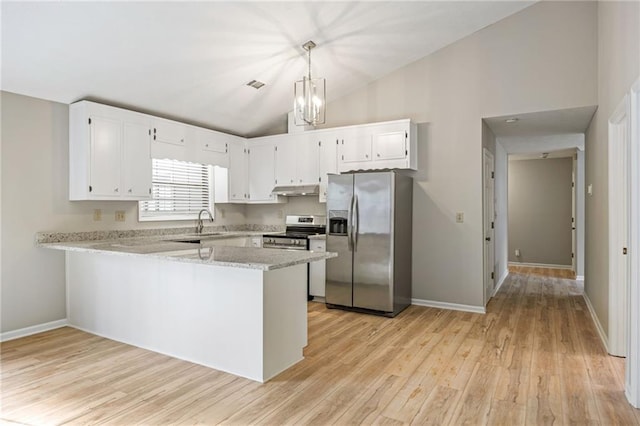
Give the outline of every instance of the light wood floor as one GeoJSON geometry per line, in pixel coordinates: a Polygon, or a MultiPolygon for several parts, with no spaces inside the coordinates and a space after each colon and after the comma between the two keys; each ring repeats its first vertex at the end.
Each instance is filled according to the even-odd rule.
{"type": "Polygon", "coordinates": [[[5,421],[28,424],[88,424],[102,422],[121,425],[140,424],[330,424],[480,424],[501,425],[576,424],[627,425],[640,424],[640,413],[628,404],[623,394],[623,360],[605,354],[575,281],[512,273],[483,315],[412,306],[394,319],[330,310],[317,303],[309,303],[309,344],[305,351],[306,359],[265,385],[66,328],[2,344],[2,417],[5,421]]]}
{"type": "Polygon", "coordinates": [[[532,275],[540,275],[550,277],[571,279],[575,279],[576,275],[574,271],[569,269],[551,268],[537,267],[527,266],[513,265],[509,265],[508,269],[510,273],[514,273],[532,275]]]}

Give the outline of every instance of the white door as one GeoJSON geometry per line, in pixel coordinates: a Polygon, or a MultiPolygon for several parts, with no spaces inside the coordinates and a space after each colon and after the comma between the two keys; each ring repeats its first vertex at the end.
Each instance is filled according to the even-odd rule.
{"type": "Polygon", "coordinates": [[[483,148],[483,218],[484,240],[484,299],[485,307],[491,297],[495,287],[495,280],[494,251],[495,243],[494,238],[495,204],[494,156],[487,150],[483,148]]]}
{"type": "Polygon", "coordinates": [[[623,100],[609,120],[609,334],[609,353],[618,356],[627,356],[627,343],[629,275],[628,249],[629,245],[629,150],[629,111],[628,96],[623,100]]]}

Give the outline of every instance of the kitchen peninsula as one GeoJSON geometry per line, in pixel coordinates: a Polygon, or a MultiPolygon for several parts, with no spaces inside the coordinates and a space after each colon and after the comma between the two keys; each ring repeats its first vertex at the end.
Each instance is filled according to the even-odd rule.
{"type": "MultiPolygon", "coordinates": [[[[195,244],[176,238],[134,238],[110,240],[39,243],[41,247],[66,251],[67,318],[69,325],[94,334],[262,382],[266,381],[303,359],[303,348],[307,343],[307,302],[306,285],[307,263],[337,256],[333,253],[280,250],[207,244],[204,240],[195,244]]],[[[217,238],[229,238],[222,232],[217,238]]]]}

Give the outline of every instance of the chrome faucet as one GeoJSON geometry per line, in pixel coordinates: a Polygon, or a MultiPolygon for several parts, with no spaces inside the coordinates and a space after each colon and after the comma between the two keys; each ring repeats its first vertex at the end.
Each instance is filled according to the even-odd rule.
{"type": "Polygon", "coordinates": [[[210,219],[210,223],[214,221],[211,211],[207,209],[203,209],[199,211],[196,229],[196,233],[200,234],[201,233],[202,233],[203,228],[202,213],[204,212],[208,213],[210,219]]]}

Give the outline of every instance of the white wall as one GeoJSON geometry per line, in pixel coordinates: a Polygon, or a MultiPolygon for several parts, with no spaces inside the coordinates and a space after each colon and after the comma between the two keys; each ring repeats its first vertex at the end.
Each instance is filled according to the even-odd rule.
{"type": "Polygon", "coordinates": [[[607,122],[613,111],[634,82],[640,75],[640,2],[634,1],[625,2],[615,1],[598,2],[598,109],[587,132],[585,156],[586,167],[585,180],[586,185],[593,184],[593,195],[586,197],[585,291],[591,302],[602,328],[608,330],[609,301],[608,296],[608,276],[609,272],[608,257],[608,132],[607,122]]]}
{"type": "Polygon", "coordinates": [[[482,117],[562,109],[596,104],[596,4],[591,2],[540,2],[391,74],[327,106],[327,127],[404,118],[425,124],[419,127],[419,169],[414,175],[413,298],[483,307],[483,264],[481,164],[482,154],[482,117]],[[455,212],[465,212],[465,223],[456,224],[455,212]]]}
{"type": "MultiPolygon", "coordinates": [[[[1,159],[1,193],[2,213],[0,225],[1,233],[1,302],[0,331],[6,332],[66,318],[64,278],[64,255],[60,252],[34,247],[34,234],[40,231],[79,231],[167,227],[172,226],[195,226],[194,221],[137,223],[137,202],[112,202],[68,201],[68,105],[2,92],[1,97],[2,154],[1,159]],[[115,222],[115,210],[125,210],[126,222],[115,222]],[[93,211],[96,207],[102,209],[102,221],[93,222],[93,211]]],[[[216,205],[216,224],[233,224],[244,223],[244,205],[216,205]],[[225,218],[220,214],[223,208],[225,212],[225,218]]]]}

